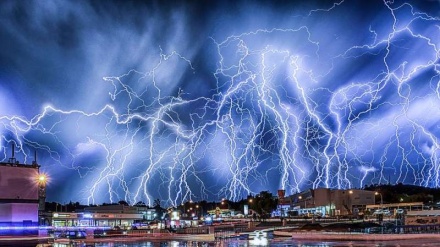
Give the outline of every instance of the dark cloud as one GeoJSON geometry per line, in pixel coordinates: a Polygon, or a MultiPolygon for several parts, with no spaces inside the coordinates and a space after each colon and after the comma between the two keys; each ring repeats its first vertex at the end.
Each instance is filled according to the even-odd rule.
{"type": "Polygon", "coordinates": [[[387,2],[379,1],[75,1],[1,1],[0,6],[0,95],[4,100],[0,102],[2,145],[6,150],[12,140],[18,144],[22,161],[35,149],[40,153],[42,168],[54,176],[48,194],[50,200],[115,201],[122,199],[133,202],[160,197],[170,203],[178,203],[191,197],[215,199],[219,197],[240,198],[248,193],[285,187],[289,192],[310,187],[359,187],[368,183],[403,182],[436,186],[437,140],[438,67],[438,1],[387,2]],[[72,188],[81,192],[77,195],[68,195],[61,188],[72,188]],[[12,115],[20,116],[21,120],[11,120],[12,115]],[[424,109],[433,109],[429,117],[424,109]],[[391,173],[393,181],[386,181],[391,173]]]}

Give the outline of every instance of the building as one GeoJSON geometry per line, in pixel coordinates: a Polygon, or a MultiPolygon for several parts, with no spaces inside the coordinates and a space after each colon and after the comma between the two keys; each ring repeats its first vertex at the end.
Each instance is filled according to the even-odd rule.
{"type": "Polygon", "coordinates": [[[0,226],[12,226],[16,227],[25,226],[37,226],[39,223],[39,215],[44,209],[46,177],[39,173],[40,166],[34,161],[31,165],[25,164],[21,164],[13,158],[9,158],[9,162],[4,163],[0,163],[0,226]]]}
{"type": "MultiPolygon", "coordinates": [[[[216,208],[212,210],[208,210],[207,213],[209,215],[215,218],[229,218],[234,217],[240,214],[240,212],[236,211],[233,209],[221,209],[220,207],[216,207],[216,208]]],[[[196,218],[198,217],[194,216],[192,217],[196,217],[196,218]]]]}
{"type": "Polygon", "coordinates": [[[88,207],[83,210],[83,212],[53,212],[48,216],[52,226],[59,227],[71,226],[94,227],[131,227],[135,222],[144,220],[148,212],[139,212],[138,208],[133,206],[121,205],[106,205],[94,207],[88,207]]]}
{"type": "Polygon", "coordinates": [[[405,225],[438,225],[440,222],[440,210],[423,210],[419,211],[410,211],[406,212],[404,219],[405,225]]]}
{"type": "Polygon", "coordinates": [[[68,227],[72,226],[87,227],[130,227],[137,221],[142,219],[142,214],[134,213],[93,213],[83,212],[79,213],[73,212],[53,212],[51,220],[52,226],[59,227],[68,227]]]}
{"type": "Polygon", "coordinates": [[[133,227],[142,228],[150,224],[157,225],[157,227],[162,228],[166,226],[176,227],[193,226],[197,225],[198,218],[190,217],[182,217],[179,211],[171,209],[158,211],[153,208],[132,206],[116,204],[112,204],[110,205],[105,205],[85,208],[82,212],[53,212],[47,213],[48,223],[49,221],[51,226],[60,227],[102,227],[115,228],[113,227],[128,228],[133,227]]]}
{"type": "Polygon", "coordinates": [[[291,215],[303,216],[303,215],[326,216],[351,215],[357,215],[365,210],[367,205],[375,204],[375,191],[370,191],[355,189],[344,190],[323,188],[317,188],[304,191],[290,196],[289,199],[292,203],[289,213],[291,215]]]}

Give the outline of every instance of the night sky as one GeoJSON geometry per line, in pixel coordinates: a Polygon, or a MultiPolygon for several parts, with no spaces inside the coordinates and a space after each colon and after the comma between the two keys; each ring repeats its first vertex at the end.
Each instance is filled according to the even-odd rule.
{"type": "Polygon", "coordinates": [[[440,63],[440,5],[439,1],[225,1],[81,1],[0,1],[0,145],[2,161],[8,161],[15,143],[16,158],[22,163],[32,163],[36,150],[41,171],[50,176],[47,201],[93,203],[126,201],[132,203],[143,201],[150,205],[157,197],[166,205],[176,205],[188,200],[236,200],[266,189],[275,194],[277,189],[285,189],[287,195],[309,188],[360,188],[369,184],[404,183],[435,187],[440,186],[440,63]]]}

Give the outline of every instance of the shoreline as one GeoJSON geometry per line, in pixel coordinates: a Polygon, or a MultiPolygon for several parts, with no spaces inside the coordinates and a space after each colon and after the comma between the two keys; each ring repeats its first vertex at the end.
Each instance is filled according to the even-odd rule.
{"type": "Polygon", "coordinates": [[[165,234],[161,234],[153,233],[155,234],[137,235],[127,235],[115,237],[110,236],[108,237],[96,237],[76,239],[62,238],[56,239],[52,237],[32,236],[16,236],[0,237],[0,245],[10,242],[24,241],[29,242],[42,242],[65,243],[86,243],[111,242],[120,242],[141,241],[145,240],[146,241],[153,240],[151,241],[160,240],[179,240],[210,241],[215,241],[215,237],[214,234],[165,234]]]}
{"type": "MultiPolygon", "coordinates": [[[[275,238],[279,237],[290,238],[294,240],[333,241],[396,241],[411,240],[434,239],[440,239],[440,234],[433,233],[429,234],[373,234],[357,233],[335,232],[318,232],[314,231],[296,232],[276,231],[273,232],[275,238]]],[[[110,242],[127,242],[150,241],[170,241],[174,240],[181,241],[191,241],[210,242],[215,241],[214,234],[202,234],[198,235],[184,234],[162,234],[164,235],[146,236],[109,237],[103,238],[71,239],[53,239],[37,237],[30,237],[24,238],[18,237],[0,238],[0,246],[5,246],[4,244],[15,242],[35,242],[42,243],[47,241],[47,243],[70,244],[74,244],[83,243],[87,244],[91,243],[110,242]]]]}
{"type": "Polygon", "coordinates": [[[314,231],[294,232],[278,231],[274,231],[273,233],[275,237],[289,237],[295,240],[316,240],[320,241],[331,240],[354,241],[390,241],[409,240],[432,239],[440,239],[440,234],[436,233],[406,234],[374,234],[358,233],[336,232],[324,232],[314,231]]]}

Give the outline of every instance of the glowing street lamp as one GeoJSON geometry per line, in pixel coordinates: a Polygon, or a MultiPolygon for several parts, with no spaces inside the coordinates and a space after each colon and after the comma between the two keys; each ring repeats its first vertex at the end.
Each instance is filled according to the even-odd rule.
{"type": "Polygon", "coordinates": [[[41,185],[45,185],[47,182],[47,178],[46,174],[40,173],[42,174],[38,174],[37,178],[37,182],[41,185]]]}
{"type": "MultiPolygon", "coordinates": [[[[308,200],[304,199],[304,208],[307,208],[307,201],[308,200]]],[[[298,199],[301,200],[304,198],[301,196],[299,196],[298,199]]]]}
{"type": "Polygon", "coordinates": [[[353,193],[353,190],[349,190],[348,192],[349,194],[348,199],[348,203],[350,207],[349,209],[349,213],[353,214],[351,213],[353,213],[353,209],[352,200],[351,198],[353,193]]]}
{"type": "Polygon", "coordinates": [[[383,206],[383,198],[381,193],[379,192],[375,192],[375,195],[380,195],[381,200],[380,205],[382,209],[383,206]]]}
{"type": "Polygon", "coordinates": [[[223,198],[221,202],[221,205],[227,205],[228,210],[230,206],[228,200],[224,198],[223,198]]]}
{"type": "Polygon", "coordinates": [[[43,213],[45,210],[46,190],[46,185],[48,181],[47,175],[43,173],[39,173],[37,177],[36,178],[36,184],[38,187],[38,210],[39,218],[42,218],[43,214],[43,213]]]}

